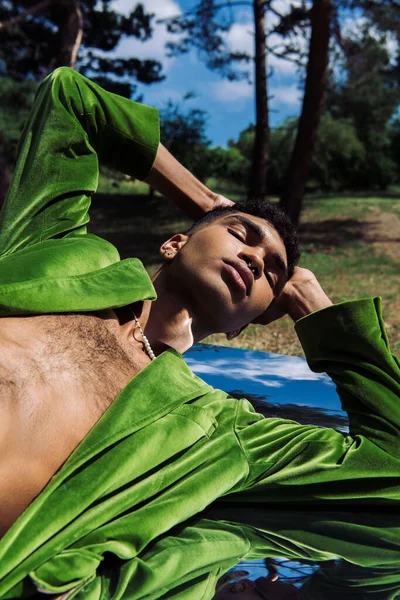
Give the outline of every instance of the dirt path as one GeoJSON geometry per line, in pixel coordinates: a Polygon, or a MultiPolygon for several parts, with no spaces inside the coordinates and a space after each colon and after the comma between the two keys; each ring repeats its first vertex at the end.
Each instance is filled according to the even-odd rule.
{"type": "Polygon", "coordinates": [[[366,241],[370,242],[377,254],[385,254],[395,261],[399,261],[399,273],[400,271],[400,216],[394,212],[382,212],[375,207],[368,216],[365,221],[371,224],[366,233],[366,241]]]}

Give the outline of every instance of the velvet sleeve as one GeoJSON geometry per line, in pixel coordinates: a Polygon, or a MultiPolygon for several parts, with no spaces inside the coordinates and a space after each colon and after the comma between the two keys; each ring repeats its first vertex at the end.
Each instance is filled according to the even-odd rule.
{"type": "Polygon", "coordinates": [[[159,122],[157,110],[137,103],[104,90],[72,69],[63,67],[56,70],[43,81],[37,93],[31,113],[20,140],[17,164],[8,196],[0,216],[0,255],[5,255],[38,242],[71,234],[76,235],[85,234],[91,197],[98,186],[99,162],[140,179],[144,179],[150,171],[155,158],[159,142],[159,122]]]}
{"type": "Polygon", "coordinates": [[[303,346],[310,368],[316,372],[326,372],[336,384],[343,408],[348,413],[351,437],[363,436],[391,455],[400,457],[400,370],[398,358],[391,353],[382,315],[381,298],[372,298],[341,303],[326,310],[319,311],[297,322],[296,331],[303,346]]]}
{"type": "Polygon", "coordinates": [[[239,401],[236,422],[236,431],[249,465],[249,472],[242,488],[242,500],[266,503],[271,502],[294,504],[304,502],[346,504],[350,505],[390,503],[400,500],[400,372],[398,360],[391,354],[384,329],[379,300],[367,299],[335,305],[307,316],[296,324],[296,329],[312,370],[328,373],[335,383],[344,409],[348,412],[350,425],[349,435],[327,428],[300,425],[296,422],[263,417],[254,413],[247,403],[239,401]]]}
{"type": "Polygon", "coordinates": [[[399,597],[400,587],[400,569],[398,565],[385,565],[367,568],[344,561],[340,561],[337,566],[330,568],[322,568],[316,571],[311,577],[300,589],[300,600],[335,600],[339,597],[343,600],[361,600],[367,598],[371,600],[394,600],[399,597]]]}

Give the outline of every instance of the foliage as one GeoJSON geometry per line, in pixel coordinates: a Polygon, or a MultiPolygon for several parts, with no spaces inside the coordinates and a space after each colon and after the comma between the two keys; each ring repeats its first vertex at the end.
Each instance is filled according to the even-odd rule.
{"type": "MultiPolygon", "coordinates": [[[[234,6],[231,2],[218,2],[214,0],[197,0],[193,8],[182,15],[165,20],[169,32],[180,35],[179,41],[169,41],[166,46],[169,54],[175,56],[187,53],[194,49],[207,66],[229,80],[249,79],[248,69],[243,70],[237,67],[252,63],[253,56],[245,52],[235,52],[231,50],[226,42],[225,34],[234,26],[235,20],[240,13],[235,13],[234,6]]],[[[279,4],[271,1],[265,3],[264,9],[274,15],[276,23],[267,33],[267,37],[276,34],[281,37],[281,43],[273,45],[269,44],[267,50],[279,58],[287,58],[291,60],[297,60],[300,64],[303,57],[301,45],[297,40],[297,35],[309,25],[310,9],[303,4],[299,6],[290,5],[289,12],[285,14],[278,13],[279,4]]],[[[253,11],[254,2],[250,0],[246,2],[238,3],[253,11]]]]}
{"type": "Polygon", "coordinates": [[[271,131],[270,142],[270,160],[268,174],[268,190],[270,195],[281,195],[283,181],[286,174],[290,159],[293,149],[297,130],[298,120],[293,118],[289,118],[279,127],[271,131]]]}
{"type": "Polygon", "coordinates": [[[400,82],[396,68],[392,65],[383,39],[376,39],[366,28],[358,39],[348,39],[344,59],[345,78],[340,79],[332,86],[327,98],[327,106],[335,117],[352,120],[359,139],[364,145],[366,155],[365,159],[366,165],[362,175],[362,183],[364,187],[377,187],[384,189],[395,179],[395,165],[390,156],[391,141],[389,133],[390,129],[389,124],[400,102],[400,82]]]}
{"type": "MultiPolygon", "coordinates": [[[[280,127],[271,130],[270,135],[270,158],[267,178],[269,195],[276,195],[280,193],[283,178],[285,174],[293,147],[296,131],[297,123],[296,119],[291,118],[286,120],[280,127]]],[[[252,158],[255,129],[253,125],[251,125],[241,132],[237,141],[229,140],[229,147],[237,151],[250,162],[252,158]]]]}
{"type": "Polygon", "coordinates": [[[189,169],[203,180],[208,174],[208,154],[207,149],[210,143],[206,136],[207,116],[207,112],[203,110],[195,108],[187,108],[181,103],[175,103],[169,100],[166,105],[160,109],[160,117],[162,125],[161,130],[161,141],[171,153],[189,169]]]}
{"type": "Polygon", "coordinates": [[[242,155],[250,161],[252,160],[253,149],[254,145],[255,127],[252,123],[240,133],[237,141],[232,139],[228,141],[228,147],[232,148],[236,148],[242,155]]]}
{"type": "Polygon", "coordinates": [[[356,129],[351,118],[334,118],[331,113],[327,112],[321,118],[313,160],[310,178],[315,180],[320,190],[336,191],[346,189],[363,188],[363,177],[366,166],[366,149],[358,137],[356,129]]]}
{"type": "Polygon", "coordinates": [[[21,132],[30,110],[37,87],[36,83],[32,81],[16,82],[9,78],[5,77],[0,77],[0,152],[6,157],[7,161],[11,165],[15,163],[16,157],[17,146],[21,132]]]}
{"type": "MultiPolygon", "coordinates": [[[[152,31],[151,22],[154,15],[145,13],[142,4],[137,4],[128,16],[122,15],[111,8],[112,0],[80,0],[79,4],[83,18],[83,38],[77,61],[77,69],[106,87],[112,87],[112,91],[128,96],[134,93],[136,86],[132,85],[131,79],[145,83],[160,81],[164,78],[161,64],[154,60],[140,60],[136,58],[111,58],[106,55],[115,49],[120,41],[127,37],[133,37],[143,41],[151,37],[152,31]]],[[[18,80],[29,78],[40,80],[55,67],[54,54],[59,42],[58,37],[65,9],[63,0],[53,0],[44,10],[28,17],[16,26],[2,31],[0,35],[0,64],[4,73],[18,80]]],[[[38,4],[38,0],[10,0],[0,3],[0,22],[6,22],[38,4]]]]}
{"type": "Polygon", "coordinates": [[[247,71],[237,70],[238,63],[243,62],[247,63],[251,60],[247,54],[230,51],[224,39],[224,35],[231,27],[233,23],[231,10],[226,11],[224,6],[219,5],[213,0],[199,0],[192,11],[166,21],[168,32],[181,35],[179,41],[170,41],[165,45],[170,56],[175,56],[187,53],[193,48],[198,52],[199,56],[205,63],[207,67],[229,80],[235,80],[248,77],[247,71]]]}
{"type": "Polygon", "coordinates": [[[238,148],[234,147],[226,148],[219,147],[208,150],[208,165],[209,163],[208,175],[217,179],[231,182],[242,189],[246,187],[249,179],[251,164],[250,160],[240,152],[238,148]]]}
{"type": "Polygon", "coordinates": [[[269,157],[269,124],[267,53],[296,62],[302,66],[302,44],[298,42],[298,34],[308,28],[310,20],[310,10],[304,3],[299,7],[291,5],[287,14],[281,14],[279,3],[274,1],[252,0],[245,2],[217,2],[217,0],[197,0],[192,9],[177,17],[164,20],[170,33],[180,34],[180,40],[166,43],[167,49],[172,56],[184,54],[194,49],[208,67],[229,80],[250,79],[248,65],[254,64],[256,119],[254,141],[254,150],[250,159],[252,163],[251,177],[248,176],[249,194],[259,196],[265,196],[269,157]],[[237,52],[232,50],[227,42],[227,33],[231,31],[240,16],[239,6],[246,6],[251,13],[254,26],[254,50],[250,52],[237,52]],[[272,17],[274,24],[267,29],[268,17],[272,17]]]}
{"type": "MultiPolygon", "coordinates": [[[[368,189],[372,183],[378,188],[385,173],[388,180],[394,181],[400,169],[400,120],[394,120],[387,129],[389,144],[386,153],[381,155],[380,162],[379,180],[373,180],[370,171],[369,153],[364,143],[359,137],[353,118],[336,116],[328,111],[322,115],[317,137],[312,163],[308,190],[330,191],[368,189]],[[388,171],[383,171],[386,164],[388,171]]],[[[294,144],[297,125],[297,118],[289,118],[279,127],[270,131],[270,160],[268,174],[268,195],[279,195],[294,144]]],[[[241,132],[237,141],[229,140],[230,149],[239,153],[243,160],[250,160],[254,135],[254,127],[250,126],[241,132]]],[[[226,163],[215,175],[223,179],[223,173],[231,173],[226,163]]],[[[376,143],[381,147],[381,141],[376,143]]]]}

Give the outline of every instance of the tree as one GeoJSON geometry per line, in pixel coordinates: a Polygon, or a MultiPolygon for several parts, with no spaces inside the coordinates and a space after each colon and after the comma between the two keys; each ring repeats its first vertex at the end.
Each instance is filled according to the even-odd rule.
{"type": "Polygon", "coordinates": [[[400,118],[396,118],[391,121],[389,130],[390,150],[390,156],[395,166],[395,181],[399,182],[400,178],[400,118]]]}
{"type": "Polygon", "coordinates": [[[348,38],[343,45],[345,52],[342,64],[347,76],[332,86],[327,98],[327,106],[336,118],[349,118],[353,121],[358,137],[364,145],[366,154],[366,167],[362,175],[363,186],[384,188],[395,178],[395,166],[390,156],[391,152],[390,124],[400,102],[400,85],[396,65],[392,64],[385,43],[384,35],[378,39],[370,34],[370,28],[366,25],[358,38],[348,38]]]}
{"type": "Polygon", "coordinates": [[[161,140],[168,150],[190,170],[203,180],[207,175],[208,162],[207,147],[211,144],[205,134],[207,119],[207,112],[200,109],[184,107],[184,101],[190,96],[187,96],[182,103],[176,103],[169,101],[164,107],[160,109],[160,116],[162,123],[161,140]]]}
{"type": "Polygon", "coordinates": [[[251,166],[251,162],[242,154],[238,148],[234,147],[227,148],[218,147],[209,149],[207,153],[208,157],[208,175],[217,178],[220,186],[222,181],[234,185],[235,189],[243,187],[243,182],[248,180],[251,166]]]}
{"type": "Polygon", "coordinates": [[[267,176],[269,157],[269,117],[267,83],[267,52],[273,53],[280,58],[300,59],[300,50],[294,46],[289,36],[296,26],[306,27],[309,21],[309,10],[304,6],[291,6],[289,13],[282,15],[274,6],[274,0],[231,1],[218,3],[214,0],[199,0],[194,9],[181,16],[165,20],[170,32],[185,35],[177,42],[168,42],[167,47],[171,54],[176,55],[189,52],[193,48],[197,50],[208,66],[230,80],[249,77],[247,73],[236,69],[239,63],[254,61],[254,69],[256,112],[255,134],[249,190],[252,196],[265,196],[267,192],[267,176]],[[237,5],[252,7],[255,28],[254,45],[254,56],[244,53],[233,52],[228,49],[223,36],[233,25],[234,19],[232,8],[237,5]],[[268,11],[278,17],[278,24],[266,32],[265,15],[268,11]],[[282,36],[282,44],[276,47],[266,42],[273,33],[282,36]]]}
{"type": "Polygon", "coordinates": [[[319,189],[326,191],[335,191],[349,189],[358,189],[363,188],[363,175],[367,167],[366,158],[366,150],[359,138],[352,118],[335,117],[327,110],[321,117],[310,173],[310,178],[315,182],[319,189]]]}
{"type": "Polygon", "coordinates": [[[328,58],[332,4],[332,0],[314,0],[311,16],[311,33],[305,90],[301,115],[299,121],[297,136],[286,176],[280,203],[296,226],[299,221],[303,197],[311,165],[313,152],[316,140],[324,95],[326,73],[328,64],[328,58]]]}
{"type": "MultiPolygon", "coordinates": [[[[133,58],[122,59],[108,58],[106,53],[114,50],[122,38],[132,36],[144,41],[150,37],[152,32],[151,21],[154,15],[146,14],[141,3],[135,6],[128,17],[111,10],[111,0],[102,0],[100,9],[97,0],[10,0],[0,3],[0,73],[19,81],[26,79],[40,80],[57,66],[77,67],[80,72],[89,76],[99,84],[113,92],[129,97],[135,93],[136,87],[132,80],[150,84],[163,79],[162,66],[158,61],[133,58]]],[[[7,191],[12,158],[9,147],[8,135],[0,130],[0,173],[1,181],[0,204],[7,191]]]]}
{"type": "Polygon", "coordinates": [[[136,90],[131,80],[150,83],[163,80],[162,67],[158,61],[133,58],[122,59],[108,58],[107,53],[115,49],[122,38],[132,36],[143,41],[149,38],[152,32],[151,21],[154,15],[146,14],[141,3],[135,6],[128,17],[118,13],[111,8],[112,0],[102,0],[100,9],[97,0],[10,0],[0,4],[0,64],[4,64],[3,73],[18,80],[28,77],[39,80],[56,67],[64,65],[75,67],[81,72],[89,75],[107,88],[126,96],[131,96],[136,90]]]}
{"type": "Polygon", "coordinates": [[[0,207],[4,200],[9,186],[11,176],[11,172],[16,159],[17,146],[24,123],[27,118],[38,85],[34,81],[29,81],[17,83],[9,78],[3,77],[1,83],[0,106],[0,207]]]}
{"type": "Polygon", "coordinates": [[[261,196],[266,196],[267,190],[267,176],[269,156],[269,117],[267,88],[266,49],[265,8],[265,4],[264,0],[254,0],[253,5],[255,32],[255,53],[254,57],[256,120],[255,137],[252,161],[252,169],[249,189],[250,195],[254,197],[261,196]]]}

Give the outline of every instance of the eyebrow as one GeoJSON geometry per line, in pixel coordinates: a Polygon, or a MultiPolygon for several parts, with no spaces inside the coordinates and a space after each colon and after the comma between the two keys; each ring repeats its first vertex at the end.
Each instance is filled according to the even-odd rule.
{"type": "MultiPolygon", "coordinates": [[[[257,235],[263,242],[267,237],[264,229],[258,224],[244,216],[240,215],[233,215],[229,217],[234,219],[243,225],[257,235]]],[[[287,267],[283,258],[280,253],[272,253],[272,257],[274,260],[277,266],[284,274],[287,278],[288,274],[287,267]]]]}

